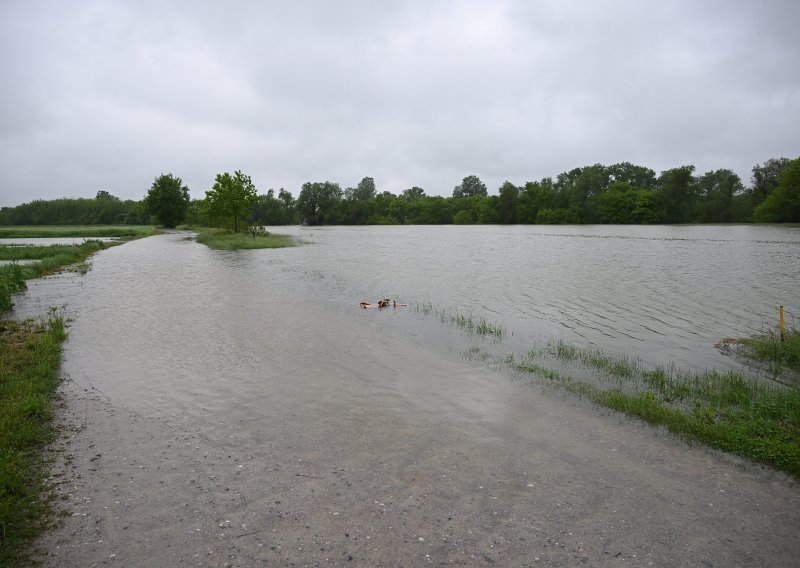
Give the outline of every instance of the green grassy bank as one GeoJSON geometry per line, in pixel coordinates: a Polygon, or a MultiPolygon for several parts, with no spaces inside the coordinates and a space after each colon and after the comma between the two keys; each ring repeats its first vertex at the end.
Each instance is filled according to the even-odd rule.
{"type": "Polygon", "coordinates": [[[56,430],[51,421],[51,399],[59,381],[59,368],[61,360],[61,343],[65,336],[63,320],[57,317],[45,322],[0,322],[0,566],[17,566],[24,563],[29,545],[37,534],[46,527],[53,514],[46,479],[47,464],[42,452],[43,446],[55,438],[56,430]]]}
{"type": "Polygon", "coordinates": [[[109,237],[127,239],[139,238],[156,234],[160,231],[154,227],[145,225],[84,225],[80,226],[10,226],[0,227],[0,238],[56,238],[60,237],[87,238],[109,237]]]}
{"type": "Polygon", "coordinates": [[[247,232],[234,233],[220,229],[208,228],[194,228],[197,233],[196,241],[201,243],[211,248],[222,250],[257,249],[272,248],[282,248],[294,246],[298,244],[297,240],[290,236],[255,230],[247,232]]]}

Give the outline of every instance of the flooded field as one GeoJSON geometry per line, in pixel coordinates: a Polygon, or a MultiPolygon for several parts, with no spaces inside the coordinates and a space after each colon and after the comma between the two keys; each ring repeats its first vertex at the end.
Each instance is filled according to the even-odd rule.
{"type": "Polygon", "coordinates": [[[521,350],[533,342],[556,338],[582,345],[595,345],[613,352],[635,355],[652,364],[673,362],[694,369],[736,366],[735,362],[720,354],[713,345],[725,337],[740,337],[775,328],[779,305],[785,305],[792,323],[800,320],[800,229],[745,226],[675,226],[487,227],[476,226],[418,227],[322,228],[295,232],[313,245],[287,252],[281,259],[289,269],[306,271],[328,281],[324,294],[350,301],[387,295],[413,303],[428,302],[445,312],[470,314],[496,322],[509,332],[505,337],[509,350],[521,350]]]}
{"type": "Polygon", "coordinates": [[[424,566],[429,564],[543,566],[791,565],[800,550],[795,537],[800,515],[800,492],[787,477],[699,447],[689,447],[664,433],[462,357],[463,350],[478,341],[503,352],[553,337],[639,354],[651,362],[674,360],[698,367],[733,363],[712,347],[719,337],[757,332],[778,304],[797,302],[798,231],[763,228],[681,228],[377,227],[361,228],[289,229],[310,244],[290,249],[228,252],[210,250],[180,232],[138,240],[97,253],[86,276],[67,274],[30,283],[28,294],[16,299],[18,318],[59,306],[72,319],[64,349],[65,438],[61,442],[56,474],[70,517],[40,542],[45,566],[81,566],[112,560],[125,565],[223,566],[300,565],[424,566]],[[468,335],[412,307],[421,302],[498,321],[508,332],[501,343],[468,335]],[[409,304],[409,308],[361,310],[357,302],[386,296],[409,304]]]}

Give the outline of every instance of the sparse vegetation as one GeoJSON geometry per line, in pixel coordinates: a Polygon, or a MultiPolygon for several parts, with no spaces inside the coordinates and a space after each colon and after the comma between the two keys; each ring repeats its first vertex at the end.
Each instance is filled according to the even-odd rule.
{"type": "Polygon", "coordinates": [[[690,442],[698,442],[766,464],[800,478],[800,390],[776,384],[769,384],[733,371],[721,372],[714,369],[699,373],[679,369],[672,366],[645,367],[640,360],[607,354],[596,348],[581,348],[559,341],[543,349],[531,351],[522,360],[508,355],[502,362],[515,371],[543,378],[553,385],[589,399],[596,403],[662,427],[690,442]]]}
{"type": "Polygon", "coordinates": [[[477,317],[471,314],[466,314],[461,312],[445,310],[429,302],[415,303],[411,304],[416,312],[426,316],[433,316],[439,319],[442,323],[446,323],[457,327],[470,335],[474,334],[482,336],[490,336],[498,340],[502,340],[506,332],[505,328],[497,322],[491,322],[482,317],[477,317]]]}

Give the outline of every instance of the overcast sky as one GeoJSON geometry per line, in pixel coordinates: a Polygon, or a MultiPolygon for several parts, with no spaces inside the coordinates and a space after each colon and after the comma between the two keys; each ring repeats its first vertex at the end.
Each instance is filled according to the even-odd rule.
{"type": "Polygon", "coordinates": [[[170,171],[184,180],[194,197],[203,197],[219,172],[241,170],[250,175],[260,192],[283,187],[296,195],[305,181],[334,181],[346,188],[371,175],[379,191],[399,192],[416,184],[430,195],[449,195],[465,175],[478,174],[493,195],[505,179],[520,184],[581,166],[627,161],[660,171],[691,163],[699,173],[727,167],[749,184],[751,167],[772,157],[800,157],[800,3],[796,0],[729,1],[677,0],[347,1],[167,1],[1,0],[0,15],[0,206],[61,197],[93,197],[100,188],[124,199],[142,199],[156,176],[170,171]]]}

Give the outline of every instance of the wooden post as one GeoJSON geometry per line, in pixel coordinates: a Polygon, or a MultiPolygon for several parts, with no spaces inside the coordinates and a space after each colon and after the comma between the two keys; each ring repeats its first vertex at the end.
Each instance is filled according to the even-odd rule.
{"type": "Polygon", "coordinates": [[[782,305],[779,308],[779,324],[780,336],[782,343],[785,339],[785,334],[784,313],[784,309],[782,305]]]}

